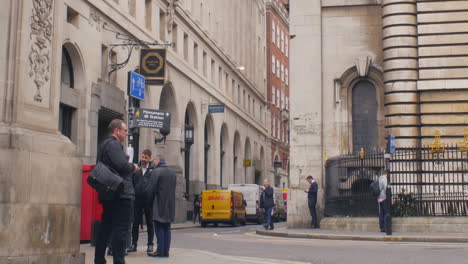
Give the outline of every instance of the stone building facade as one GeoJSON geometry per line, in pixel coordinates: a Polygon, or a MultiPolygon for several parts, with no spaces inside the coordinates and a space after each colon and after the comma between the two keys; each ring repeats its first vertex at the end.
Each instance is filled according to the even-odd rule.
{"type": "Polygon", "coordinates": [[[110,74],[113,65],[128,59],[128,50],[124,48],[112,48],[114,44],[140,40],[151,43],[168,43],[166,82],[163,86],[145,86],[145,100],[138,102],[141,108],[159,109],[172,112],[171,131],[165,143],[155,143],[161,136],[159,131],[141,128],[132,140],[139,143],[134,149],[150,148],[155,154],[161,153],[166,156],[168,164],[178,170],[177,203],[177,221],[185,221],[194,195],[204,189],[225,188],[231,183],[254,183],[256,173],[264,177],[269,155],[266,86],[265,8],[263,0],[238,1],[222,0],[144,0],[4,0],[0,15],[0,224],[0,262],[25,263],[85,263],[79,251],[80,196],[81,192],[81,165],[95,163],[98,143],[103,139],[108,122],[114,118],[126,119],[130,99],[127,95],[127,72],[137,70],[139,66],[139,50],[135,48],[127,64],[121,69],[110,74]],[[194,127],[194,143],[189,148],[184,141],[184,131],[187,126],[194,127]],[[209,104],[224,104],[224,113],[208,113],[209,104]],[[244,160],[251,160],[252,166],[244,166],[244,160]]]}
{"type": "MultiPolygon", "coordinates": [[[[296,1],[291,3],[290,13],[291,33],[291,87],[294,91],[291,95],[291,160],[290,203],[288,209],[289,226],[304,226],[311,221],[306,209],[306,196],[303,190],[307,187],[306,176],[313,175],[319,179],[319,197],[323,197],[324,177],[324,166],[326,158],[357,152],[362,148],[366,151],[385,148],[387,134],[395,135],[397,147],[428,145],[433,139],[434,131],[439,130],[445,143],[454,143],[462,140],[464,127],[468,126],[467,120],[468,80],[466,53],[468,54],[466,9],[468,1],[457,1],[337,0],[318,1],[296,1]]],[[[319,199],[319,208],[323,209],[323,199],[319,199]]]]}
{"type": "Polygon", "coordinates": [[[287,1],[272,0],[266,2],[266,17],[267,33],[266,37],[267,55],[267,67],[268,107],[270,111],[270,118],[271,122],[270,127],[271,155],[270,173],[275,176],[275,187],[287,188],[289,183],[289,90],[289,15],[286,7],[287,1]]]}

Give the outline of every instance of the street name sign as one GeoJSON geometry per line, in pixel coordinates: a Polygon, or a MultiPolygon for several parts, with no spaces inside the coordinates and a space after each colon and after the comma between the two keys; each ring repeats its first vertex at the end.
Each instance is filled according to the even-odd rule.
{"type": "Polygon", "coordinates": [[[145,78],[144,76],[134,72],[129,72],[129,84],[130,96],[134,97],[140,100],[144,100],[145,92],[145,78]]]}
{"type": "Polygon", "coordinates": [[[224,113],[224,105],[222,104],[218,104],[220,105],[208,105],[208,113],[224,113]]]}

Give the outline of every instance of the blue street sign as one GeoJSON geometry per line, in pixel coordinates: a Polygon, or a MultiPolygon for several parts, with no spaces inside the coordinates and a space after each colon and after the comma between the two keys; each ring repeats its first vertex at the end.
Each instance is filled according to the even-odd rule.
{"type": "Polygon", "coordinates": [[[208,108],[208,113],[224,113],[224,105],[220,104],[221,105],[209,105],[208,108]]]}
{"type": "Polygon", "coordinates": [[[393,153],[391,154],[395,153],[396,149],[395,142],[395,136],[393,135],[389,135],[390,149],[389,148],[390,153],[393,153]]]}
{"type": "Polygon", "coordinates": [[[145,90],[145,77],[141,75],[134,72],[130,72],[129,77],[130,96],[134,97],[141,100],[144,100],[145,90]]]}

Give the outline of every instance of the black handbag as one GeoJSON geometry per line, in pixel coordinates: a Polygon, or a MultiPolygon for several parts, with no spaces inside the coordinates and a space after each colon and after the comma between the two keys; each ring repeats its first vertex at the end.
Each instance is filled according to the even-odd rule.
{"type": "Polygon", "coordinates": [[[107,145],[110,141],[103,146],[103,150],[99,153],[96,166],[93,169],[87,179],[87,183],[94,189],[96,190],[100,197],[104,200],[114,200],[123,181],[123,178],[119,176],[117,172],[116,172],[100,161],[101,155],[103,151],[107,145]]]}

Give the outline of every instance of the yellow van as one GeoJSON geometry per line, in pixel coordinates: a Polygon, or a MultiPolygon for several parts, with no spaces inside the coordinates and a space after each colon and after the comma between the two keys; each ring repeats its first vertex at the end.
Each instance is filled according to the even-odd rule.
{"type": "Polygon", "coordinates": [[[202,192],[201,201],[201,226],[206,227],[208,223],[212,223],[216,225],[219,223],[227,223],[234,226],[245,225],[246,221],[246,217],[245,202],[242,193],[238,191],[226,190],[207,190],[202,192]]]}

